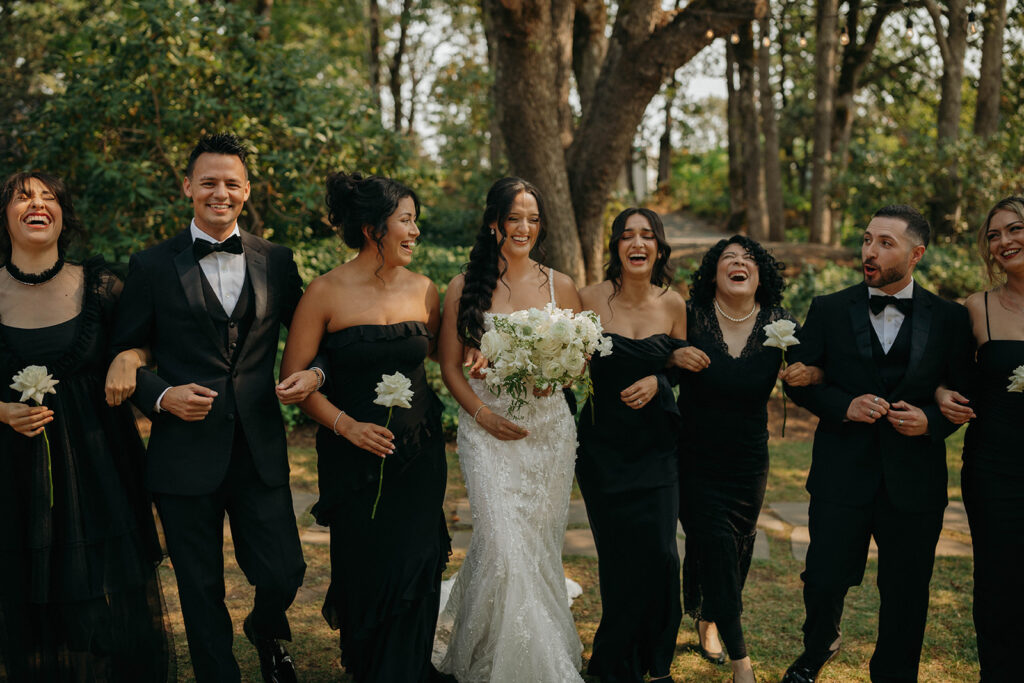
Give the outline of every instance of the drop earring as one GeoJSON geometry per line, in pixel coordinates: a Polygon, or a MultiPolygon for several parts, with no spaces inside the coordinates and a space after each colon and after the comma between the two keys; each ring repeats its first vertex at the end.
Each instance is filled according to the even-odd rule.
{"type": "Polygon", "coordinates": [[[489,231],[492,236],[495,234],[495,231],[492,227],[489,231]]]}

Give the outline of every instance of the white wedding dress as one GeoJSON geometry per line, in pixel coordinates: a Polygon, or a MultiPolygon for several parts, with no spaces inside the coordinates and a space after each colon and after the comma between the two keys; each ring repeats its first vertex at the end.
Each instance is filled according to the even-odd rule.
{"type": "MultiPolygon", "coordinates": [[[[582,646],[571,614],[561,557],[574,471],[576,444],[576,427],[560,390],[548,397],[532,398],[513,421],[527,428],[529,435],[521,440],[501,441],[488,434],[466,411],[459,411],[458,450],[473,517],[473,531],[466,559],[454,582],[449,599],[438,621],[438,669],[454,675],[460,683],[566,683],[583,680],[579,674],[582,646]]],[[[496,413],[506,415],[508,396],[495,397],[480,380],[469,380],[473,389],[496,413]]],[[[492,314],[485,314],[485,327],[492,327],[492,314]]]]}

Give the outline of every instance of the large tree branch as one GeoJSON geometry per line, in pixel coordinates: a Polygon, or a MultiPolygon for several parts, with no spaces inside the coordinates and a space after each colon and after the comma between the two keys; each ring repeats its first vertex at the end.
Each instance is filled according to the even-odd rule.
{"type": "Polygon", "coordinates": [[[936,41],[939,47],[941,56],[944,63],[947,63],[953,59],[950,45],[946,33],[946,31],[942,24],[942,12],[935,0],[923,0],[923,5],[931,17],[935,28],[935,33],[936,41]]]}

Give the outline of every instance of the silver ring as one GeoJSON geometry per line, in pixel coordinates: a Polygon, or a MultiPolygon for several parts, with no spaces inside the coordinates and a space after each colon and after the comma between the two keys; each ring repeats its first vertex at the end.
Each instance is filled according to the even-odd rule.
{"type": "Polygon", "coordinates": [[[636,405],[642,405],[643,402],[642,399],[637,399],[635,402],[636,405]]]}
{"type": "Polygon", "coordinates": [[[904,422],[903,418],[898,420],[898,425],[901,426],[903,426],[904,422]]]}
{"type": "Polygon", "coordinates": [[[869,417],[874,418],[875,416],[875,412],[874,410],[870,410],[869,413],[869,417]]]}
{"type": "Polygon", "coordinates": [[[876,396],[873,399],[873,403],[878,404],[880,397],[876,396]]]}

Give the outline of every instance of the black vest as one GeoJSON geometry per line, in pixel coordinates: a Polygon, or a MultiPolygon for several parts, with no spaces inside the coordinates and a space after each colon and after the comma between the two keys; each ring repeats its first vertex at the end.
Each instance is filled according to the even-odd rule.
{"type": "Polygon", "coordinates": [[[247,270],[239,298],[230,317],[225,311],[201,267],[200,270],[201,279],[207,311],[216,329],[224,349],[226,350],[233,366],[237,360],[237,356],[253,323],[255,316],[254,296],[250,279],[247,270]]]}
{"type": "Polygon", "coordinates": [[[872,325],[871,341],[874,360],[886,390],[891,392],[904,377],[910,359],[912,331],[912,314],[905,316],[897,336],[888,353],[884,352],[883,348],[872,325]]]}

